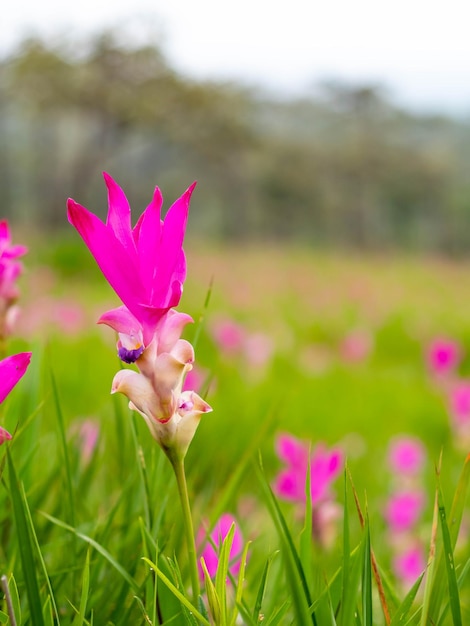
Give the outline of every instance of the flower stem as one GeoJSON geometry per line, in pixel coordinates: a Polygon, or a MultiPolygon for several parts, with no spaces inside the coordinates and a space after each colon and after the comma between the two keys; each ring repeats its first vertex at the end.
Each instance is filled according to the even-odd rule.
{"type": "Polygon", "coordinates": [[[177,482],[180,499],[183,512],[183,517],[186,539],[193,595],[193,604],[197,609],[199,600],[200,590],[199,577],[197,563],[197,556],[194,532],[186,479],[184,465],[184,459],[180,458],[171,459],[177,482]]]}

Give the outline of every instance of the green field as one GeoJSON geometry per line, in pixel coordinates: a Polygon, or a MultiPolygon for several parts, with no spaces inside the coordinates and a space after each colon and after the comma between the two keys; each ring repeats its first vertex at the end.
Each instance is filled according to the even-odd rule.
{"type": "MultiPolygon", "coordinates": [[[[470,376],[470,263],[433,258],[370,256],[264,245],[216,246],[198,243],[187,246],[188,276],[179,310],[192,314],[196,324],[187,328],[184,336],[195,343],[197,364],[204,373],[203,391],[214,411],[204,416],[188,453],[186,467],[195,527],[212,523],[225,511],[234,514],[246,541],[250,540],[241,623],[249,623],[243,609],[253,611],[267,557],[273,558],[260,611],[266,623],[301,624],[296,602],[286,581],[285,540],[274,522],[257,469],[261,455],[266,479],[271,484],[282,465],[275,453],[276,435],[286,432],[306,441],[342,448],[363,510],[368,510],[372,546],[384,576],[401,600],[406,590],[394,578],[383,510],[395,482],[385,461],[391,437],[406,434],[422,439],[427,457],[421,480],[428,497],[415,535],[428,548],[431,541],[436,467],[442,452],[441,480],[445,507],[448,513],[469,447],[452,429],[446,393],[429,372],[424,355],[431,340],[442,335],[460,343],[463,355],[456,377],[470,376]],[[263,364],[253,363],[241,347],[229,354],[219,348],[213,334],[218,322],[229,319],[238,323],[248,334],[262,336],[271,353],[263,364]],[[367,353],[356,359],[345,355],[344,341],[353,332],[366,339],[367,353]]],[[[12,442],[0,449],[2,464],[0,573],[13,574],[17,587],[22,624],[187,624],[173,595],[159,582],[160,599],[156,606],[154,578],[143,557],[155,560],[174,582],[179,580],[166,558],[179,562],[184,590],[189,584],[177,491],[169,462],[151,437],[142,418],[128,410],[125,397],[109,396],[112,378],[119,368],[112,330],[94,323],[102,312],[119,303],[75,233],[47,245],[32,238],[21,283],[22,316],[14,336],[8,342],[8,354],[29,349],[34,355],[27,375],[1,407],[1,423],[12,432],[18,427],[12,442]],[[84,456],[79,427],[87,419],[100,430],[91,457],[84,456]],[[20,523],[27,503],[31,517],[20,523]],[[32,616],[40,607],[43,621],[32,616]]],[[[316,598],[341,565],[345,547],[342,515],[337,520],[332,545],[320,547],[312,540],[308,581],[316,598]]],[[[470,556],[467,528],[470,522],[468,504],[455,557],[459,577],[470,556]]],[[[376,590],[372,589],[373,622],[368,622],[365,594],[358,591],[359,623],[385,624],[376,590]]],[[[292,503],[278,501],[296,544],[304,523],[292,503]]],[[[362,537],[349,483],[348,505],[351,548],[357,545],[362,537]]],[[[459,603],[464,625],[470,618],[468,578],[462,577],[459,603]]],[[[341,474],[332,487],[338,503],[344,504],[344,480],[341,474]]],[[[423,590],[415,600],[417,615],[402,623],[419,624],[423,590]]],[[[448,609],[437,624],[458,623],[452,610],[448,609]]],[[[390,590],[389,599],[392,614],[398,603],[390,590]]],[[[441,584],[447,585],[442,567],[441,584]]],[[[340,592],[332,586],[333,599],[340,592]]]]}

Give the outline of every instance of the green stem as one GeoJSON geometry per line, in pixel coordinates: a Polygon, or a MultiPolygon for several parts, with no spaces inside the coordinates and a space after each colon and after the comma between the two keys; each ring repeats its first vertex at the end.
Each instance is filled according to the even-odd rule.
{"type": "Polygon", "coordinates": [[[199,577],[197,563],[197,556],[194,532],[186,479],[184,465],[184,459],[180,458],[170,459],[172,463],[176,478],[182,507],[185,532],[191,578],[193,595],[193,602],[195,607],[198,607],[200,591],[199,577]]]}

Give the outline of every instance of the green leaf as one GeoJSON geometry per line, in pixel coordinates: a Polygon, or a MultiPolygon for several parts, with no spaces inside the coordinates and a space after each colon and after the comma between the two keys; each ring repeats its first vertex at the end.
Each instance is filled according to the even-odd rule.
{"type": "Polygon", "coordinates": [[[444,559],[446,570],[448,586],[448,597],[454,626],[462,626],[462,622],[459,592],[456,575],[455,568],[452,542],[446,518],[446,513],[441,490],[439,478],[438,479],[438,504],[440,524],[443,539],[444,559]]]}
{"type": "Polygon", "coordinates": [[[276,551],[269,556],[267,560],[262,573],[255,603],[252,615],[253,621],[258,622],[259,620],[264,596],[266,587],[267,580],[270,568],[274,559],[280,552],[276,551]]]}
{"type": "Polygon", "coordinates": [[[79,538],[86,542],[102,555],[122,577],[133,590],[136,593],[140,593],[140,587],[136,581],[128,573],[112,556],[105,548],[92,538],[80,532],[74,528],[58,519],[44,512],[41,512],[43,516],[53,523],[75,534],[79,538]]]}
{"type": "Polygon", "coordinates": [[[28,523],[22,492],[13,464],[9,448],[7,450],[7,459],[9,472],[10,486],[10,492],[12,501],[15,523],[24,580],[32,622],[37,626],[44,626],[42,607],[39,592],[39,584],[37,578],[37,571],[28,523]]]}
{"type": "Polygon", "coordinates": [[[266,479],[261,467],[255,466],[256,472],[266,500],[271,516],[276,527],[283,546],[283,555],[286,567],[286,577],[291,589],[293,605],[297,616],[298,623],[304,625],[311,623],[317,626],[315,614],[311,609],[312,605],[310,593],[300,558],[295,547],[293,540],[284,517],[270,486],[266,479]]]}
{"type": "Polygon", "coordinates": [[[75,619],[74,618],[73,626],[83,626],[85,623],[85,617],[86,609],[88,598],[89,591],[90,571],[90,548],[87,551],[84,568],[83,567],[82,584],[82,589],[79,610],[79,612],[75,619]]]}
{"type": "Polygon", "coordinates": [[[403,601],[395,613],[389,626],[403,626],[409,618],[412,607],[423,578],[424,576],[424,571],[416,581],[406,595],[403,601]]]}
{"type": "MultiPolygon", "coordinates": [[[[444,557],[443,533],[439,536],[438,532],[441,514],[439,506],[443,494],[439,495],[440,487],[439,479],[441,460],[436,470],[436,491],[431,542],[427,573],[425,581],[423,605],[420,624],[426,626],[430,623],[438,623],[441,611],[446,609],[447,605],[441,606],[448,593],[448,580],[447,565],[443,563],[444,557]]],[[[452,553],[455,548],[462,520],[470,478],[470,455],[468,455],[464,464],[453,499],[449,517],[448,534],[448,545],[452,553]]]]}
{"type": "Polygon", "coordinates": [[[184,595],[171,581],[161,570],[157,565],[148,559],[149,558],[144,557],[143,560],[155,571],[157,575],[160,579],[165,585],[175,596],[200,622],[206,626],[210,626],[209,621],[205,618],[201,614],[184,595]]]}
{"type": "Polygon", "coordinates": [[[362,581],[362,617],[364,626],[373,626],[372,607],[372,569],[371,558],[370,535],[369,519],[366,513],[364,533],[365,533],[364,542],[363,564],[362,581]]]}

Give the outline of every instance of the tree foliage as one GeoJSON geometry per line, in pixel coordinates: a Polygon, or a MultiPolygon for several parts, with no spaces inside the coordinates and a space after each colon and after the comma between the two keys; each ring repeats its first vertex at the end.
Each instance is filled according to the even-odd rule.
{"type": "Polygon", "coordinates": [[[470,248],[470,200],[468,178],[470,126],[465,121],[436,116],[411,114],[396,107],[377,86],[351,87],[332,82],[301,98],[282,100],[236,84],[194,81],[175,72],[158,45],[127,46],[115,34],[107,32],[85,42],[54,45],[37,39],[24,41],[16,51],[0,61],[0,195],[3,215],[47,227],[64,224],[64,202],[68,195],[80,197],[87,206],[104,214],[105,206],[99,172],[107,169],[127,191],[133,203],[144,207],[151,184],[159,184],[168,202],[181,193],[195,178],[200,182],[192,213],[193,227],[203,235],[237,238],[299,239],[316,244],[342,244],[366,248],[398,247],[459,253],[470,248]]]}

